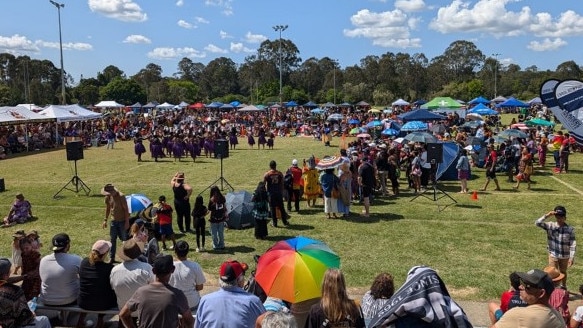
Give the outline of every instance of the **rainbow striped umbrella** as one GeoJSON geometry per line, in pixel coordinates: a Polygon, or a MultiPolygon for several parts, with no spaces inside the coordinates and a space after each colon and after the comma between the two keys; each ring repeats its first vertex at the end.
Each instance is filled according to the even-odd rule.
{"type": "Polygon", "coordinates": [[[325,271],[329,268],[340,268],[340,257],[321,241],[311,239],[301,236],[277,242],[264,254],[259,258],[255,278],[267,295],[294,303],[316,298],[321,296],[321,284],[325,271]]]}

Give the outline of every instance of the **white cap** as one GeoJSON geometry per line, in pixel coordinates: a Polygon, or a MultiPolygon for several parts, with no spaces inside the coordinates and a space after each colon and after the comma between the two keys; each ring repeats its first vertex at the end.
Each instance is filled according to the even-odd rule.
{"type": "Polygon", "coordinates": [[[293,159],[292,161],[292,165],[295,166],[299,165],[298,164],[298,160],[297,159],[293,159]]]}

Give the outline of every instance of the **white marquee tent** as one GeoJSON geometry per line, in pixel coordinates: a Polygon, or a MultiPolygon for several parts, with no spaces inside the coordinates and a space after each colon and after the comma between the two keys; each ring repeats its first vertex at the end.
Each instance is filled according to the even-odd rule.
{"type": "Polygon", "coordinates": [[[83,121],[96,119],[100,119],[102,116],[101,114],[93,112],[75,104],[76,105],[51,105],[46,108],[39,113],[43,117],[56,119],[58,123],[64,122],[77,121],[83,121]]]}
{"type": "Polygon", "coordinates": [[[25,107],[19,106],[8,106],[4,107],[0,107],[0,125],[11,125],[31,123],[50,122],[54,122],[56,118],[47,117],[34,112],[25,107]]]}
{"type": "Polygon", "coordinates": [[[120,108],[125,107],[124,105],[120,104],[115,101],[102,101],[97,104],[93,105],[96,107],[105,108],[120,108]]]}

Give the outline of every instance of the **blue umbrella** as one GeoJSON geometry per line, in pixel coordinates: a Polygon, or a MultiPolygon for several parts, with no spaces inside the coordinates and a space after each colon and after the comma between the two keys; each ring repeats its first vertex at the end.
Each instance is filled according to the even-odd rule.
{"type": "Polygon", "coordinates": [[[428,127],[426,123],[419,121],[411,121],[406,123],[401,127],[402,132],[403,131],[423,131],[428,129],[428,127]]]}
{"type": "Polygon", "coordinates": [[[372,128],[380,126],[384,125],[383,124],[380,120],[374,120],[366,124],[367,129],[368,128],[372,128]]]}
{"type": "Polygon", "coordinates": [[[128,207],[129,213],[134,213],[145,209],[149,207],[152,203],[152,201],[146,196],[142,194],[133,194],[125,196],[128,207]]]}
{"type": "Polygon", "coordinates": [[[314,114],[321,114],[325,112],[323,109],[319,108],[314,108],[316,109],[312,109],[310,112],[314,114]]]}
{"type": "Polygon", "coordinates": [[[338,113],[336,113],[329,115],[327,118],[328,121],[340,121],[344,119],[343,115],[338,113]]]}
{"type": "Polygon", "coordinates": [[[391,136],[395,136],[399,134],[400,132],[394,129],[388,128],[386,129],[385,129],[380,133],[383,135],[391,136]]]}
{"type": "Polygon", "coordinates": [[[347,122],[350,124],[360,124],[360,120],[356,119],[351,119],[347,122]]]}

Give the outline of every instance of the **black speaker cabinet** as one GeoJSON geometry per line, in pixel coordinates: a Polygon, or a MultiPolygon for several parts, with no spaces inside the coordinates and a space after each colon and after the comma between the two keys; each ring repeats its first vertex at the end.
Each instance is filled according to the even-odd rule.
{"type": "Polygon", "coordinates": [[[5,190],[5,182],[3,178],[0,178],[0,192],[4,192],[5,190]]]}
{"type": "Polygon", "coordinates": [[[215,157],[218,158],[228,158],[229,156],[229,150],[228,141],[224,139],[218,139],[216,140],[215,141],[215,157]]]}
{"type": "Polygon", "coordinates": [[[431,163],[434,163],[439,164],[443,162],[443,144],[441,143],[428,143],[427,146],[427,161],[431,163]]]}
{"type": "Polygon", "coordinates": [[[66,150],[67,160],[70,161],[75,161],[83,159],[83,145],[81,141],[77,141],[73,142],[68,142],[66,145],[66,150]]]}

